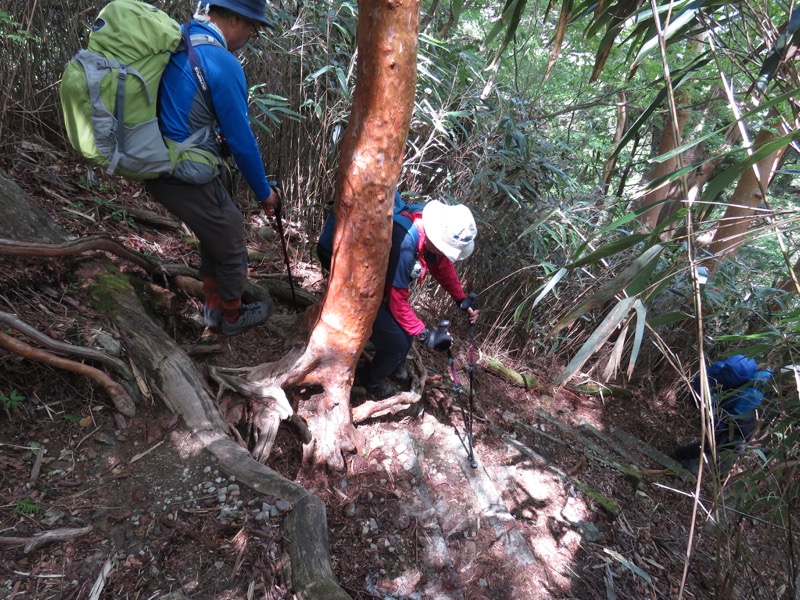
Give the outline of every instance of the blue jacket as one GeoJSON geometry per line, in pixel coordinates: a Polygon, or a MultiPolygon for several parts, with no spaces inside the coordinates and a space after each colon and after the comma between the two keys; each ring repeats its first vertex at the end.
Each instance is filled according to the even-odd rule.
{"type": "MultiPolygon", "coordinates": [[[[259,201],[267,200],[271,192],[266,176],[263,161],[249,121],[248,90],[243,68],[234,54],[227,50],[226,41],[216,28],[191,20],[190,35],[203,34],[213,36],[221,45],[205,44],[195,46],[211,92],[216,115],[209,110],[190,70],[186,51],[177,52],[172,56],[163,76],[159,92],[159,123],[163,136],[177,142],[183,142],[194,132],[216,123],[229,146],[237,165],[259,201]]],[[[217,140],[209,139],[201,146],[219,156],[221,151],[217,140]]]]}
{"type": "MultiPolygon", "coordinates": [[[[766,388],[773,374],[767,370],[758,370],[756,361],[743,355],[734,355],[723,360],[715,362],[708,366],[706,372],[708,377],[712,402],[716,412],[715,427],[719,435],[727,432],[733,424],[738,432],[738,439],[748,438],[755,428],[755,412],[764,400],[764,393],[761,388],[766,388]]],[[[696,392],[700,394],[700,379],[698,374],[691,384],[696,392]]]]}

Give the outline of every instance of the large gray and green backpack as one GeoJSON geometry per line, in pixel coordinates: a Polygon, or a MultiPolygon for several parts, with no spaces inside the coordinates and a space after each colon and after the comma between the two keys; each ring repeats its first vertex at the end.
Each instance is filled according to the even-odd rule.
{"type": "MultiPolygon", "coordinates": [[[[180,25],[162,11],[140,0],[112,0],[100,12],[93,26],[86,49],[79,50],[66,67],[59,90],[67,133],[71,144],[82,156],[104,167],[109,175],[116,173],[134,179],[149,179],[173,172],[177,161],[182,160],[187,153],[205,152],[193,147],[204,142],[213,133],[209,128],[196,132],[183,143],[165,142],[159,129],[157,117],[157,98],[160,81],[171,55],[185,44],[193,64],[199,66],[191,45],[218,43],[212,36],[182,36],[180,25]]],[[[210,93],[200,70],[198,81],[206,101],[210,103],[210,93]]],[[[215,157],[209,156],[207,161],[217,161],[215,157]]]]}

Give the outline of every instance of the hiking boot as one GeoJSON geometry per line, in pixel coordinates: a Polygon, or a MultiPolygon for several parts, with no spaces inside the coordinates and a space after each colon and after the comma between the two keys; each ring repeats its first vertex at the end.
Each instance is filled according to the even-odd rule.
{"type": "Polygon", "coordinates": [[[691,474],[697,476],[699,469],[699,459],[691,459],[685,458],[678,460],[679,464],[687,471],[691,474]]]}
{"type": "Polygon", "coordinates": [[[409,383],[410,378],[405,362],[401,362],[392,372],[388,377],[400,385],[405,385],[409,383]]]}
{"type": "Polygon", "coordinates": [[[214,332],[219,334],[222,322],[222,309],[219,307],[211,308],[204,304],[203,309],[203,321],[204,325],[214,332]]]}
{"type": "Polygon", "coordinates": [[[382,400],[397,395],[400,391],[388,381],[385,380],[380,383],[372,386],[366,386],[366,391],[377,400],[382,400]]]}
{"type": "Polygon", "coordinates": [[[267,320],[271,314],[273,309],[273,304],[268,299],[250,304],[242,304],[239,317],[234,323],[230,323],[226,320],[222,318],[221,325],[221,330],[223,335],[227,337],[239,334],[248,329],[261,324],[267,320]]]}

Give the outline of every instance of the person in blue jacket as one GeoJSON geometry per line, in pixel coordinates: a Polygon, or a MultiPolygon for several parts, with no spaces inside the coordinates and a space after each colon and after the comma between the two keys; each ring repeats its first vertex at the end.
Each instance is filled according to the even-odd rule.
{"type": "MultiPolygon", "coordinates": [[[[731,463],[730,459],[752,436],[756,427],[756,411],[764,400],[764,391],[773,374],[768,370],[758,370],[756,361],[743,355],[734,355],[723,360],[717,361],[708,366],[706,370],[714,413],[714,431],[715,443],[720,465],[725,466],[731,463]]],[[[694,470],[694,462],[700,458],[700,442],[694,442],[674,449],[673,456],[684,465],[694,470]]],[[[698,397],[700,393],[700,378],[698,373],[691,384],[698,397]]]]}
{"type": "Polygon", "coordinates": [[[192,45],[202,68],[201,76],[210,90],[210,103],[192,72],[186,49],[181,47],[171,58],[163,75],[158,98],[160,128],[175,166],[171,176],[146,182],[147,188],[154,198],[185,223],[200,241],[200,273],[203,279],[205,325],[227,336],[234,335],[263,322],[270,316],[273,307],[269,300],[243,305],[242,296],[247,279],[247,256],[243,216],[234,203],[228,190],[226,169],[223,164],[223,144],[227,147],[262,208],[269,214],[278,203],[278,196],[268,183],[262,158],[249,121],[248,88],[242,66],[234,53],[269,24],[265,16],[266,0],[212,0],[200,4],[188,28],[192,45]]]}

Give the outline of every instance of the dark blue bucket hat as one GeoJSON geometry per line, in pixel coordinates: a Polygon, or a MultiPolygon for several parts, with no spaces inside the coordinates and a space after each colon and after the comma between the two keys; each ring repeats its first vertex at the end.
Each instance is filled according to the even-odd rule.
{"type": "Polygon", "coordinates": [[[225,8],[247,19],[258,22],[267,27],[274,28],[273,24],[265,18],[266,6],[266,0],[210,0],[209,5],[225,8]]]}

